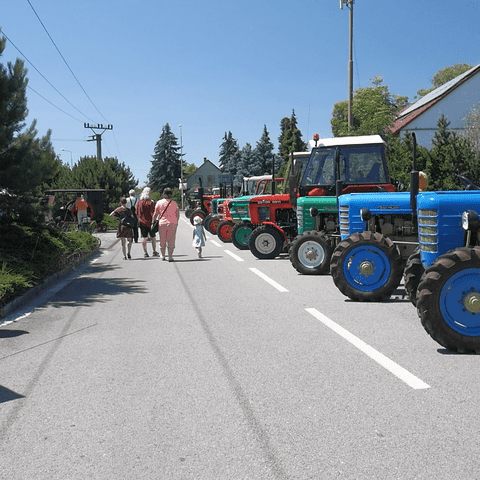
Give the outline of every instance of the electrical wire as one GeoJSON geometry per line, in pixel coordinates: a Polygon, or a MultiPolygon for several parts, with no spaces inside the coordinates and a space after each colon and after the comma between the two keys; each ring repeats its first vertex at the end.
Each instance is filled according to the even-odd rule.
{"type": "MultiPolygon", "coordinates": [[[[20,54],[35,70],[62,98],[68,103],[78,112],[84,117],[90,119],[88,120],[94,121],[82,112],[74,105],[54,86],[36,67],[4,32],[3,28],[1,33],[12,45],[20,54]]],[[[34,90],[30,86],[29,88],[33,91],[39,95],[46,100],[45,98],[39,94],[34,90]]],[[[56,106],[51,102],[47,100],[51,104],[56,108],[62,111],[59,107],[56,106]]],[[[70,116],[72,115],[66,114],[70,116]]],[[[76,117],[71,117],[74,118],[76,117]]]]}
{"type": "Polygon", "coordinates": [[[74,78],[88,99],[103,119],[108,122],[108,121],[100,111],[87,93],[82,85],[70,67],[68,63],[62,54],[54,41],[45,26],[29,0],[26,1],[30,6],[52,43],[55,47],[58,53],[71,73],[74,78]]]}

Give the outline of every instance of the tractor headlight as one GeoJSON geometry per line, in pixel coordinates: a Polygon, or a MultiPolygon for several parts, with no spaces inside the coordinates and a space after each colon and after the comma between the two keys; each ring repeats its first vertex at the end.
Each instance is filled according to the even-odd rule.
{"type": "Polygon", "coordinates": [[[309,211],[311,217],[316,217],[318,214],[318,209],[315,207],[311,207],[309,211]]]}
{"type": "Polygon", "coordinates": [[[480,227],[480,219],[476,211],[470,210],[468,210],[462,213],[462,228],[467,231],[470,230],[478,230],[480,227]]]}
{"type": "Polygon", "coordinates": [[[367,208],[361,208],[360,211],[360,216],[363,221],[368,221],[370,220],[372,216],[371,211],[367,208]]]}

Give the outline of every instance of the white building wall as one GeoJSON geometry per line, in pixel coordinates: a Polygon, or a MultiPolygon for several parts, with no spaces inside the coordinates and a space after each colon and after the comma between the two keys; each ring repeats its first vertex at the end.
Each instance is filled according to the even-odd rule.
{"type": "Polygon", "coordinates": [[[417,143],[429,149],[432,147],[432,140],[437,129],[437,122],[443,113],[450,124],[448,128],[458,132],[462,132],[465,126],[465,119],[471,108],[480,102],[480,72],[479,72],[444,97],[422,114],[407,125],[400,131],[403,138],[407,132],[416,132],[417,143]]]}

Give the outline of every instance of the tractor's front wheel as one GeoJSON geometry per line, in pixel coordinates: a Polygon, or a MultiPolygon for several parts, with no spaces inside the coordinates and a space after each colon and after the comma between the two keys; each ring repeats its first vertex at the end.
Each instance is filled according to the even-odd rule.
{"type": "Polygon", "coordinates": [[[405,267],[404,274],[404,280],[405,290],[410,301],[416,307],[416,298],[418,286],[424,270],[420,257],[420,252],[418,248],[417,248],[408,259],[405,267]]]}
{"type": "Polygon", "coordinates": [[[275,229],[275,228],[267,226],[261,226],[252,231],[249,241],[249,247],[253,255],[260,259],[272,259],[277,257],[283,248],[284,240],[280,232],[275,229]]]}
{"type": "Polygon", "coordinates": [[[217,231],[217,235],[220,240],[225,243],[228,243],[232,241],[231,238],[231,234],[233,226],[234,225],[232,221],[228,220],[223,220],[218,224],[217,231]]]}
{"type": "Polygon", "coordinates": [[[331,272],[335,285],[343,294],[356,301],[380,301],[390,297],[399,285],[402,277],[403,269],[402,259],[398,249],[391,240],[378,233],[365,232],[351,235],[339,243],[332,256],[331,265],[331,272]]]}
{"type": "Polygon", "coordinates": [[[186,218],[190,218],[191,215],[194,210],[193,208],[189,207],[186,208],[184,213],[185,213],[186,218]]]}
{"type": "Polygon", "coordinates": [[[253,228],[251,224],[246,222],[242,222],[234,225],[231,232],[231,237],[233,245],[237,248],[241,250],[249,250],[249,241],[253,228]]]}
{"type": "Polygon", "coordinates": [[[480,355],[480,247],[462,247],[438,257],[432,265],[426,269],[418,288],[417,299],[417,308],[422,324],[429,335],[438,343],[447,349],[461,353],[469,353],[474,352],[480,355]]]}
{"type": "Polygon", "coordinates": [[[216,218],[218,221],[218,217],[216,214],[210,213],[204,218],[203,225],[205,229],[209,232],[213,234],[216,234],[216,228],[215,231],[214,233],[211,229],[211,222],[216,218]]]}
{"type": "Polygon", "coordinates": [[[322,232],[314,231],[307,231],[297,236],[292,243],[289,254],[290,260],[294,268],[300,273],[306,275],[318,275],[328,273],[330,269],[330,261],[332,253],[332,249],[331,242],[327,236],[322,232]]]}
{"type": "Polygon", "coordinates": [[[189,218],[192,225],[196,225],[194,223],[194,221],[196,217],[200,217],[202,219],[202,223],[207,215],[202,209],[198,208],[192,212],[189,218]]]}

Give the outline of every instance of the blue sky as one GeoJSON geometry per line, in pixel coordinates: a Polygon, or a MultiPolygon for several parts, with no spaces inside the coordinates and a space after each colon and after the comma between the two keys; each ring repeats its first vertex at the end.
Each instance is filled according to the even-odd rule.
{"type": "MultiPolygon", "coordinates": [[[[334,103],[347,99],[349,10],[339,8],[339,0],[203,0],[136,0],[81,0],[17,0],[2,3],[0,27],[18,50],[8,41],[1,63],[24,57],[31,89],[27,90],[29,111],[28,124],[36,118],[39,136],[51,128],[54,148],[65,163],[96,152],[95,142],[86,142],[93,133],[83,124],[113,124],[114,130],[103,133],[103,156],[115,156],[130,167],[142,187],[150,167],[155,144],[167,122],[180,141],[181,128],[185,161],[200,166],[205,156],[217,165],[223,135],[230,130],[242,148],[247,142],[255,146],[266,125],[277,150],[280,120],[294,109],[305,141],[317,132],[322,138],[331,136],[330,121],[334,103]],[[58,52],[56,46],[73,72],[74,77],[58,52]],[[59,95],[43,77],[47,79],[63,96],[59,95]]],[[[380,74],[392,94],[405,95],[413,101],[418,89],[431,87],[431,79],[438,70],[457,63],[480,64],[480,0],[398,1],[356,0],[354,6],[354,89],[370,86],[372,77],[380,74]]]]}

